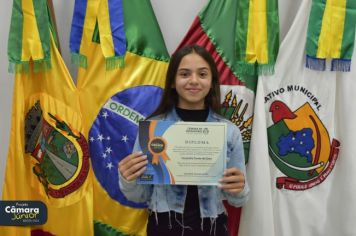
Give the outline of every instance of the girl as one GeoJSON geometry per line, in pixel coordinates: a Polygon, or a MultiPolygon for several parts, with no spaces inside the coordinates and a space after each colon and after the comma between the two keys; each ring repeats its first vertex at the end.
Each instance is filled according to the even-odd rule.
{"type": "MultiPolygon", "coordinates": [[[[220,92],[217,68],[211,55],[202,47],[195,45],[191,45],[178,50],[172,57],[168,68],[164,93],[159,106],[149,119],[158,120],[223,122],[227,123],[227,168],[220,181],[219,187],[213,186],[156,185],[137,185],[136,180],[144,172],[148,162],[146,154],[139,152],[134,152],[123,159],[119,164],[119,184],[122,191],[129,200],[137,202],[147,202],[151,213],[148,220],[147,231],[147,236],[157,236],[192,235],[196,236],[209,235],[227,236],[226,219],[225,210],[222,201],[226,199],[230,204],[239,207],[245,203],[249,190],[245,177],[245,162],[241,135],[238,128],[233,124],[219,115],[220,101],[220,92]]],[[[137,150],[137,140],[133,150],[137,150]]]]}

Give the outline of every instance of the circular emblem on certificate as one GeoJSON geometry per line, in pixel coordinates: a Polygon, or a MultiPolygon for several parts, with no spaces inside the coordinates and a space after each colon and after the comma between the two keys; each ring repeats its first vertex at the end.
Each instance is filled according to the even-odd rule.
{"type": "Polygon", "coordinates": [[[149,151],[154,154],[159,155],[163,153],[166,149],[166,143],[164,139],[160,137],[154,137],[153,139],[149,141],[148,148],[149,146],[149,151]]]}

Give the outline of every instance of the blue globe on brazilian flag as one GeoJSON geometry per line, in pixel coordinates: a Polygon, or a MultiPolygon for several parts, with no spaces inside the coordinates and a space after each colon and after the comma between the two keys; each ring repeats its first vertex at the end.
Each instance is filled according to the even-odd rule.
{"type": "Polygon", "coordinates": [[[102,186],[108,193],[111,197],[122,204],[132,207],[140,208],[145,207],[145,204],[140,204],[132,202],[126,199],[120,190],[118,184],[119,180],[118,169],[118,164],[123,158],[132,153],[132,149],[134,145],[137,134],[138,126],[138,122],[144,119],[151,114],[158,105],[161,95],[163,90],[159,87],[155,86],[140,86],[131,88],[118,93],[109,99],[100,111],[94,123],[91,128],[89,135],[90,150],[93,168],[96,176],[102,186]],[[147,94],[151,96],[147,100],[147,94]]]}

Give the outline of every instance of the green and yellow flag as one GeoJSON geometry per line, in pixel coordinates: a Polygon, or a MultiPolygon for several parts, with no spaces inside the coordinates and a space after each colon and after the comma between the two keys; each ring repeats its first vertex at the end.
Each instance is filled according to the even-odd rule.
{"type": "Polygon", "coordinates": [[[12,72],[29,72],[30,61],[32,61],[34,71],[37,72],[46,70],[51,67],[51,51],[50,32],[51,24],[48,24],[50,19],[48,10],[47,1],[42,0],[36,1],[30,1],[14,0],[13,3],[12,17],[11,21],[8,45],[9,71],[12,72]]]}
{"type": "Polygon", "coordinates": [[[11,200],[15,201],[26,200],[42,201],[48,208],[48,220],[44,225],[32,226],[1,226],[0,235],[92,235],[93,205],[93,192],[90,169],[89,149],[84,124],[82,120],[81,105],[79,101],[79,95],[57,49],[50,19],[46,0],[14,0],[13,10],[9,40],[9,57],[10,63],[15,63],[16,70],[13,100],[10,145],[8,154],[3,192],[3,200],[11,200]],[[41,70],[48,69],[48,64],[52,65],[50,70],[41,70]],[[41,37],[43,33],[47,37],[41,37]],[[19,41],[14,41],[15,37],[19,41]]]}
{"type": "Polygon", "coordinates": [[[278,0],[232,0],[237,3],[236,9],[237,13],[236,29],[237,33],[235,38],[237,53],[237,65],[239,75],[270,75],[274,73],[274,66],[278,52],[279,46],[279,25],[278,4],[278,0]]]}
{"type": "MultiPolygon", "coordinates": [[[[88,37],[79,37],[80,43],[80,54],[87,58],[87,69],[79,67],[77,84],[83,116],[83,121],[88,137],[91,159],[94,175],[94,235],[146,235],[146,227],[148,212],[144,203],[139,204],[126,199],[119,187],[118,162],[131,153],[138,129],[138,122],[151,114],[158,104],[165,81],[165,75],[168,65],[169,57],[159,27],[149,0],[122,0],[122,7],[126,51],[124,55],[124,67],[113,70],[107,70],[107,60],[103,48],[109,48],[112,44],[110,40],[103,40],[102,33],[102,27],[106,28],[107,32],[113,31],[111,25],[101,25],[88,9],[83,9],[83,35],[87,33],[88,37]]],[[[119,19],[111,10],[109,0],[108,9],[106,17],[110,16],[110,19],[119,19]]],[[[96,1],[88,1],[88,5],[96,1]]]]}
{"type": "Polygon", "coordinates": [[[346,72],[350,71],[351,61],[355,39],[356,15],[356,0],[313,0],[309,20],[306,50],[306,67],[315,70],[320,70],[324,71],[326,68],[326,60],[331,58],[331,71],[341,71],[346,72]]]}

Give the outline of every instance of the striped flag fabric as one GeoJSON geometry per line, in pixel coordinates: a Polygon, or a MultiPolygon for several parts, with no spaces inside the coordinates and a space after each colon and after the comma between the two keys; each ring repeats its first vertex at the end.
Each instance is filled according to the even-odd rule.
{"type": "MultiPolygon", "coordinates": [[[[255,76],[239,76],[241,69],[237,62],[238,58],[237,55],[238,47],[235,41],[239,34],[238,25],[240,21],[238,9],[239,5],[238,1],[228,1],[210,0],[195,19],[186,35],[183,39],[178,48],[191,44],[196,44],[205,47],[212,55],[218,68],[220,78],[222,115],[238,126],[242,134],[246,161],[247,162],[249,154],[255,95],[254,92],[257,85],[257,80],[255,76]]],[[[230,235],[237,235],[239,224],[241,208],[236,208],[225,203],[228,213],[228,229],[230,235]]]]}
{"type": "MultiPolygon", "coordinates": [[[[111,42],[102,38],[101,33],[103,27],[100,23],[96,24],[96,18],[86,16],[83,27],[84,31],[91,27],[91,31],[86,32],[90,37],[82,37],[80,53],[87,57],[87,68],[79,67],[77,84],[82,112],[88,138],[93,174],[94,209],[93,214],[94,235],[146,235],[146,227],[148,212],[145,204],[135,203],[125,198],[118,185],[118,162],[131,153],[138,129],[138,122],[144,119],[154,111],[157,106],[164,87],[166,71],[168,67],[169,55],[151,5],[150,0],[122,0],[126,47],[123,66],[112,70],[107,70],[106,59],[103,48],[108,47],[111,42]]],[[[110,19],[116,16],[110,14],[110,19]]],[[[106,14],[113,13],[109,10],[106,14]]]]}
{"type": "Polygon", "coordinates": [[[9,72],[17,72],[22,73],[29,72],[30,68],[30,59],[35,72],[45,71],[51,68],[51,58],[50,51],[51,47],[50,34],[51,28],[47,25],[50,20],[47,8],[47,1],[43,0],[37,1],[30,1],[14,0],[13,5],[8,45],[9,72]]]}
{"type": "Polygon", "coordinates": [[[75,3],[73,15],[70,39],[70,47],[72,55],[72,62],[80,67],[87,68],[87,56],[83,54],[83,48],[92,41],[93,33],[94,29],[103,43],[101,44],[102,52],[106,60],[106,70],[113,70],[123,66],[124,61],[123,60],[126,50],[126,43],[124,25],[124,17],[122,0],[118,0],[114,1],[110,0],[97,0],[93,1],[81,0],[76,0],[75,3]]]}
{"type": "Polygon", "coordinates": [[[306,67],[310,69],[323,71],[326,70],[326,60],[331,59],[331,71],[350,72],[351,61],[355,39],[356,17],[356,2],[353,0],[313,0],[309,21],[306,48],[306,67]]]}
{"type": "Polygon", "coordinates": [[[233,9],[237,11],[236,36],[235,40],[237,53],[237,65],[240,75],[270,75],[274,73],[274,66],[279,48],[279,25],[278,2],[277,0],[238,0],[236,8],[233,9]]]}

